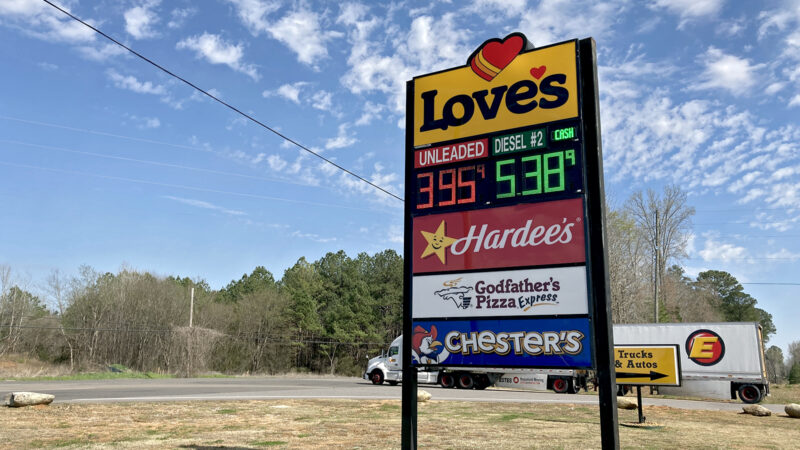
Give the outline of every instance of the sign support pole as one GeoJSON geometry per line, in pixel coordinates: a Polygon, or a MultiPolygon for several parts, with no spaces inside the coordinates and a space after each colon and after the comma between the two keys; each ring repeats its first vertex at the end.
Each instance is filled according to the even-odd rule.
{"type": "Polygon", "coordinates": [[[638,417],[639,421],[640,424],[645,422],[646,419],[643,414],[642,398],[641,393],[641,386],[637,386],[638,417]]]}
{"type": "Polygon", "coordinates": [[[599,101],[596,67],[596,54],[595,43],[592,38],[579,40],[579,55],[583,103],[584,142],[586,170],[587,214],[590,258],[587,262],[591,283],[591,302],[593,309],[593,329],[596,369],[599,386],[599,394],[601,441],[603,449],[619,449],[618,420],[616,398],[612,327],[607,267],[607,254],[605,244],[605,204],[603,178],[602,155],[600,136],[599,101]]]}
{"type": "MultiPolygon", "coordinates": [[[[411,200],[414,194],[413,187],[410,183],[406,183],[405,191],[404,261],[403,318],[403,344],[401,349],[402,365],[402,386],[401,397],[402,401],[401,448],[405,450],[415,450],[417,446],[417,370],[412,364],[412,353],[411,348],[412,326],[411,314],[412,302],[411,290],[413,249],[412,245],[411,200]]],[[[406,149],[413,148],[413,98],[414,85],[410,80],[407,84],[406,125],[406,149]]],[[[413,168],[413,151],[406,154],[406,173],[410,173],[413,168]]]]}

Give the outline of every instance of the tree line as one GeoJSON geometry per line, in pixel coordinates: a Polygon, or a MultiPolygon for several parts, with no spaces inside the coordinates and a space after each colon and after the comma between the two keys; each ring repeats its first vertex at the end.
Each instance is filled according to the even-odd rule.
{"type": "MultiPolygon", "coordinates": [[[[378,353],[402,331],[403,259],[394,250],[386,250],[371,256],[363,252],[352,259],[342,251],[330,253],[311,263],[302,257],[278,279],[262,266],[215,291],[203,279],[164,277],[125,268],[112,275],[81,266],[79,275],[68,279],[55,270],[37,289],[13,280],[10,266],[0,266],[0,357],[6,353],[30,353],[41,359],[81,369],[118,363],[142,371],[158,371],[186,375],[207,371],[227,373],[278,373],[293,371],[358,375],[363,369],[366,355],[378,353]],[[190,303],[193,307],[190,324],[190,303]]],[[[730,273],[710,269],[691,279],[681,267],[694,212],[686,203],[686,194],[672,185],[660,193],[652,191],[634,193],[621,207],[610,208],[607,214],[607,240],[612,315],[615,323],[730,321],[755,321],[761,323],[765,343],[776,330],[771,317],[730,273]]],[[[766,354],[773,379],[788,377],[794,363],[800,364],[800,343],[789,349],[790,365],[785,367],[782,351],[773,345],[766,354]]]]}

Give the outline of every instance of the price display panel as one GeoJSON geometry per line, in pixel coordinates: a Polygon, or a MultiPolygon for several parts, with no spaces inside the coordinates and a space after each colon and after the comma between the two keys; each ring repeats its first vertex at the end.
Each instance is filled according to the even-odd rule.
{"type": "Polygon", "coordinates": [[[547,201],[573,197],[583,192],[581,144],[577,121],[566,121],[512,133],[499,134],[482,140],[459,143],[427,149],[416,149],[416,168],[413,174],[414,191],[413,210],[416,215],[500,206],[514,203],[547,201]]]}

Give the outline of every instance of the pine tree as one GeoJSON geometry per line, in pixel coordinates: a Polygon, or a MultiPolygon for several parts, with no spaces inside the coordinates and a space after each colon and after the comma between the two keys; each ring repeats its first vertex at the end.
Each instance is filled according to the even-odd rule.
{"type": "Polygon", "coordinates": [[[800,384],[800,362],[796,362],[792,367],[789,373],[788,380],[790,385],[791,384],[800,384]]]}

